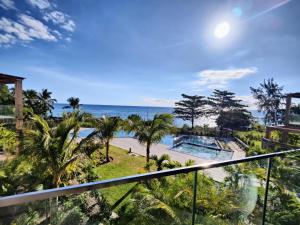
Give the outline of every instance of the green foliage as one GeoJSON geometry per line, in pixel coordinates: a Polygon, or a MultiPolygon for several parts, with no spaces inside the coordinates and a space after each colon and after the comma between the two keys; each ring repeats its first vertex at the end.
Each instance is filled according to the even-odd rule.
{"type": "Polygon", "coordinates": [[[284,96],[282,93],[283,87],[278,85],[274,80],[273,78],[266,80],[262,82],[258,88],[249,87],[253,96],[257,101],[257,105],[259,110],[264,112],[265,116],[264,120],[265,124],[275,124],[277,125],[280,118],[281,117],[280,110],[284,96]]]}
{"type": "Polygon", "coordinates": [[[228,111],[237,109],[241,109],[245,108],[245,105],[241,104],[241,100],[236,99],[235,94],[235,93],[228,91],[224,90],[224,91],[216,89],[213,92],[212,96],[207,99],[209,99],[209,103],[211,107],[210,114],[217,115],[219,115],[221,111],[228,111]]]}
{"type": "Polygon", "coordinates": [[[156,114],[152,120],[143,120],[139,115],[133,114],[128,117],[127,121],[125,121],[124,126],[125,130],[128,132],[134,132],[134,137],[141,143],[146,145],[146,162],[148,163],[150,159],[150,149],[151,145],[155,143],[159,143],[163,137],[171,132],[173,125],[173,116],[170,114],[156,114]]]}
{"type": "Polygon", "coordinates": [[[54,109],[54,103],[57,101],[51,97],[52,93],[53,92],[50,92],[46,89],[41,89],[43,90],[39,93],[34,90],[30,89],[24,91],[24,103],[25,111],[24,109],[25,118],[29,118],[33,115],[37,115],[41,116],[45,118],[51,114],[52,114],[52,110],[54,109]]]}
{"type": "Polygon", "coordinates": [[[246,127],[250,125],[252,117],[250,112],[245,109],[246,105],[241,104],[241,100],[236,99],[234,92],[224,91],[216,89],[213,93],[211,97],[208,98],[211,108],[208,113],[212,115],[217,115],[216,123],[221,129],[224,128],[238,129],[246,127]]]}
{"type": "Polygon", "coordinates": [[[14,97],[12,91],[10,91],[7,85],[0,84],[0,105],[13,105],[14,103],[14,97]]]}
{"type": "Polygon", "coordinates": [[[80,99],[76,97],[71,97],[67,99],[67,101],[69,104],[69,106],[65,106],[64,108],[72,108],[74,111],[79,109],[80,107],[80,99]]]}
{"type": "Polygon", "coordinates": [[[251,124],[251,115],[248,113],[243,112],[245,111],[239,110],[232,110],[230,111],[221,111],[217,119],[216,118],[216,122],[219,127],[224,127],[234,129],[238,129],[242,128],[247,127],[251,124]]]}
{"type": "Polygon", "coordinates": [[[191,122],[192,128],[193,130],[194,126],[194,121],[198,118],[206,114],[206,110],[205,106],[207,105],[207,101],[204,96],[198,96],[196,95],[192,96],[184,94],[182,94],[182,96],[183,100],[180,101],[175,103],[174,113],[176,117],[180,118],[186,121],[186,120],[191,122]]]}
{"type": "Polygon", "coordinates": [[[16,145],[16,136],[17,136],[15,132],[8,129],[2,124],[0,124],[0,150],[2,150],[9,153],[13,153],[15,151],[16,145]]]}
{"type": "Polygon", "coordinates": [[[45,168],[51,179],[52,187],[57,187],[64,183],[62,179],[69,180],[72,175],[79,172],[80,164],[79,157],[84,158],[86,151],[91,152],[96,150],[100,147],[91,140],[95,137],[96,133],[95,131],[90,134],[85,138],[78,141],[78,135],[83,122],[87,119],[85,114],[84,114],[77,111],[73,113],[64,115],[63,120],[56,126],[58,127],[51,128],[46,120],[39,116],[35,115],[33,116],[34,129],[26,131],[26,149],[30,149],[29,155],[30,154],[38,159],[36,160],[41,163],[40,167],[45,168]]]}
{"type": "Polygon", "coordinates": [[[106,162],[109,162],[109,152],[110,142],[114,137],[117,131],[119,130],[121,122],[122,122],[120,118],[118,117],[111,117],[103,116],[103,117],[97,120],[96,119],[94,125],[96,132],[96,133],[105,145],[106,151],[106,162]]]}

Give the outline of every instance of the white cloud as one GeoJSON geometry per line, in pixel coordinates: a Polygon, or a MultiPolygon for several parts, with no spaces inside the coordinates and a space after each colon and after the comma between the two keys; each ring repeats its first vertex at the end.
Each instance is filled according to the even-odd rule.
{"type": "Polygon", "coordinates": [[[76,26],[73,20],[70,19],[70,16],[67,15],[62,12],[58,11],[53,11],[48,13],[43,17],[48,23],[48,21],[52,21],[52,23],[59,25],[64,29],[71,32],[74,32],[76,26]]]}
{"type": "MultiPolygon", "coordinates": [[[[0,17],[0,32],[1,38],[0,43],[0,47],[3,46],[7,47],[13,44],[18,43],[28,43],[32,41],[37,40],[52,41],[63,40],[67,42],[71,42],[71,37],[70,32],[74,32],[76,26],[74,22],[69,15],[57,10],[56,11],[57,7],[54,3],[47,0],[26,0],[30,5],[34,6],[32,10],[37,10],[41,12],[45,17],[39,18],[39,14],[35,14],[28,12],[25,14],[15,10],[15,19],[10,18],[6,17],[0,17]],[[50,21],[51,26],[47,26],[50,21]],[[30,15],[35,15],[34,17],[30,15]]],[[[16,3],[11,0],[0,0],[0,7],[7,9],[14,8],[16,3]]]]}
{"type": "Polygon", "coordinates": [[[5,32],[4,36],[6,34],[10,34],[15,36],[20,40],[25,41],[29,41],[33,39],[29,36],[28,31],[27,31],[25,26],[17,22],[11,20],[7,18],[1,18],[0,21],[0,30],[4,31],[5,32]]]}
{"type": "Polygon", "coordinates": [[[20,17],[20,22],[26,26],[27,26],[27,32],[30,37],[45,40],[51,41],[55,41],[58,39],[53,35],[51,34],[49,28],[40,21],[30,16],[23,14],[22,14],[18,17],[20,17]]]}
{"type": "Polygon", "coordinates": [[[0,34],[0,46],[5,46],[7,47],[14,43],[15,43],[16,39],[13,35],[7,34],[0,34]]]}
{"type": "Polygon", "coordinates": [[[257,68],[253,67],[249,68],[230,69],[226,70],[205,70],[201,71],[198,75],[199,79],[193,83],[195,84],[199,87],[207,86],[210,89],[223,88],[227,87],[229,81],[231,80],[235,80],[240,79],[248,75],[253,74],[257,72],[257,68]]]}
{"type": "Polygon", "coordinates": [[[46,9],[51,7],[51,5],[49,1],[47,0],[27,0],[30,5],[31,3],[31,5],[40,9],[46,9]]]}
{"type": "Polygon", "coordinates": [[[6,10],[12,9],[16,9],[15,5],[13,0],[0,0],[0,7],[6,10]]]}
{"type": "Polygon", "coordinates": [[[0,21],[0,31],[1,29],[4,33],[5,34],[1,34],[2,39],[2,43],[9,45],[15,43],[17,39],[18,40],[22,42],[28,42],[37,39],[49,41],[56,41],[57,39],[51,32],[48,27],[38,20],[30,16],[23,14],[22,13],[19,17],[19,21],[17,22],[10,20],[12,19],[5,18],[1,18],[0,21]]]}

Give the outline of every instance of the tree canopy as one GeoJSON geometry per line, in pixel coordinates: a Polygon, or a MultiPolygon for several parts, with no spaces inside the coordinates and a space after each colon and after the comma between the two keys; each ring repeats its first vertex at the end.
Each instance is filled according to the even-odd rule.
{"type": "Polygon", "coordinates": [[[242,104],[242,100],[236,99],[235,93],[224,90],[219,90],[217,89],[213,91],[213,95],[207,99],[209,99],[209,103],[211,107],[209,111],[210,115],[217,115],[216,123],[221,129],[225,127],[233,129],[238,129],[244,127],[249,126],[251,122],[251,113],[246,110],[246,105],[242,104]]]}
{"type": "Polygon", "coordinates": [[[175,103],[176,108],[175,106],[174,112],[175,116],[184,120],[190,121],[192,126],[192,130],[194,127],[194,123],[196,119],[202,117],[206,112],[207,99],[203,96],[182,94],[182,96],[183,100],[180,101],[175,103]]]}
{"type": "Polygon", "coordinates": [[[265,80],[264,80],[262,84],[261,82],[258,88],[250,87],[251,92],[253,96],[257,101],[258,110],[264,112],[265,114],[264,120],[265,124],[273,124],[277,125],[278,121],[281,116],[280,109],[284,96],[282,92],[283,90],[283,86],[281,86],[275,82],[273,78],[265,80]]]}

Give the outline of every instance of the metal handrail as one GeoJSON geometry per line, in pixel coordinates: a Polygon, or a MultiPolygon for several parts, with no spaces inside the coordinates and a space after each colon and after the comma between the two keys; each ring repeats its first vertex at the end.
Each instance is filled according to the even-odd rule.
{"type": "Polygon", "coordinates": [[[279,156],[283,156],[287,154],[296,153],[300,152],[300,149],[295,149],[291,150],[260,155],[259,155],[238,159],[196,165],[186,167],[182,167],[173,169],[140,174],[118,178],[75,185],[58,188],[50,189],[39,191],[26,193],[3,197],[0,198],[0,207],[4,207],[16,205],[26,203],[28,202],[41,200],[58,197],[58,196],[74,194],[79,194],[83,192],[119,185],[141,181],[173,175],[181,174],[185,173],[194,172],[200,170],[215,168],[220,167],[259,160],[264,159],[268,159],[273,158],[279,156]]]}

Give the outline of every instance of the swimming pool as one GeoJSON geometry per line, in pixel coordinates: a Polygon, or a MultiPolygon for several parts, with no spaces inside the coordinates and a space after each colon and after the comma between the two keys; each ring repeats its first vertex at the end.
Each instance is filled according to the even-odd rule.
{"type": "Polygon", "coordinates": [[[217,144],[216,143],[216,139],[214,137],[202,136],[189,135],[185,135],[180,137],[179,141],[182,143],[182,142],[187,143],[199,145],[202,145],[210,147],[218,148],[217,144]]]}
{"type": "Polygon", "coordinates": [[[201,136],[186,135],[175,138],[174,145],[174,146],[171,150],[187,154],[206,159],[222,161],[220,160],[227,160],[232,158],[233,152],[231,151],[223,150],[218,146],[215,138],[213,137],[201,136]]]}
{"type": "Polygon", "coordinates": [[[183,143],[178,146],[174,148],[171,149],[171,150],[187,154],[198,157],[206,159],[222,161],[223,160],[227,160],[232,158],[232,156],[233,152],[229,151],[221,150],[222,149],[218,150],[212,148],[208,148],[203,146],[197,146],[186,143],[183,143]]]}

